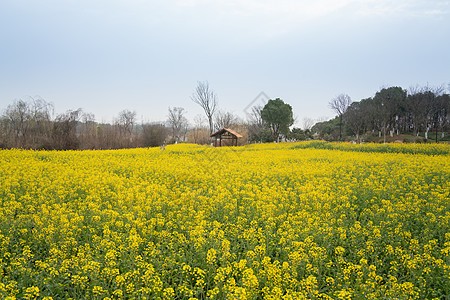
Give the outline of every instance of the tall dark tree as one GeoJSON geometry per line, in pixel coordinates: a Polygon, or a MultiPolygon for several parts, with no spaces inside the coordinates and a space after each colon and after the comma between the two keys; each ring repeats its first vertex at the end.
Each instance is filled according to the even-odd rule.
{"type": "Polygon", "coordinates": [[[296,141],[301,141],[310,138],[310,129],[303,130],[300,128],[292,128],[288,136],[289,139],[296,141]]]}
{"type": "Polygon", "coordinates": [[[346,114],[345,112],[344,117],[347,127],[352,131],[355,136],[357,141],[360,141],[360,137],[363,132],[363,131],[365,120],[364,104],[362,104],[359,102],[353,102],[347,109],[346,114]]]}
{"type": "Polygon", "coordinates": [[[438,143],[438,129],[441,129],[443,135],[444,133],[444,129],[450,118],[449,113],[450,115],[450,95],[446,94],[442,94],[434,98],[433,102],[431,106],[431,111],[432,125],[435,131],[435,142],[438,143]]]}
{"type": "Polygon", "coordinates": [[[312,134],[317,136],[318,138],[323,139],[327,141],[335,141],[339,139],[339,117],[335,117],[335,118],[330,120],[321,122],[317,122],[311,129],[312,134]]]}
{"type": "Polygon", "coordinates": [[[419,88],[411,89],[409,96],[408,94],[406,105],[410,122],[413,129],[414,140],[416,140],[419,130],[423,129],[425,132],[427,125],[427,118],[431,111],[433,101],[435,97],[434,93],[427,89],[419,88]]]}
{"type": "Polygon", "coordinates": [[[394,123],[397,118],[401,106],[404,102],[406,98],[407,92],[400,87],[390,87],[388,88],[383,88],[381,91],[377,92],[373,100],[378,114],[379,126],[382,131],[383,135],[383,141],[386,142],[386,132],[388,128],[394,128],[394,123]]]}
{"type": "Polygon", "coordinates": [[[332,109],[338,114],[340,122],[339,123],[339,140],[342,140],[342,130],[343,116],[350,105],[352,101],[351,100],[350,96],[346,94],[340,94],[340,95],[332,99],[329,103],[330,108],[332,109]]]}
{"type": "Polygon", "coordinates": [[[289,128],[294,122],[292,107],[279,98],[269,100],[267,104],[264,107],[261,112],[261,117],[272,133],[274,140],[278,142],[280,134],[288,135],[289,131],[289,128]]]}

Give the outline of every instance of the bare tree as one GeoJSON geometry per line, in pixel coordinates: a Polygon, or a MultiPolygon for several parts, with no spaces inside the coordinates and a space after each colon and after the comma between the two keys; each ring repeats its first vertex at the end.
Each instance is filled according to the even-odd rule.
{"type": "Polygon", "coordinates": [[[257,106],[253,106],[250,114],[249,115],[248,123],[256,126],[262,129],[265,127],[264,121],[261,116],[261,112],[263,108],[262,104],[257,106]]]}
{"type": "Polygon", "coordinates": [[[121,147],[121,142],[118,135],[117,131],[117,127],[107,123],[98,123],[95,131],[96,141],[96,148],[99,149],[117,149],[121,147]]]}
{"type": "Polygon", "coordinates": [[[247,125],[248,135],[248,141],[255,142],[267,142],[272,141],[272,138],[270,132],[266,127],[265,123],[261,116],[261,112],[263,108],[263,105],[252,106],[251,112],[248,115],[247,125]]]}
{"type": "Polygon", "coordinates": [[[304,131],[308,130],[310,131],[312,127],[315,123],[314,119],[306,117],[304,117],[302,121],[302,128],[304,131]]]}
{"type": "Polygon", "coordinates": [[[205,113],[209,123],[210,134],[212,134],[214,126],[213,125],[213,118],[217,108],[218,104],[216,95],[214,91],[210,90],[209,85],[207,81],[203,82],[198,82],[196,89],[191,97],[192,101],[200,105],[203,109],[205,113]]]}
{"type": "Polygon", "coordinates": [[[47,102],[41,98],[36,99],[32,98],[30,109],[30,139],[32,148],[50,148],[51,140],[52,120],[52,116],[54,112],[54,108],[52,104],[47,102]]]}
{"type": "Polygon", "coordinates": [[[239,122],[239,118],[235,115],[230,112],[218,111],[215,116],[215,122],[214,126],[216,131],[221,129],[224,128],[231,128],[238,124],[239,122]]]}
{"type": "Polygon", "coordinates": [[[184,108],[180,107],[175,107],[173,108],[169,107],[168,122],[171,128],[172,132],[172,138],[176,141],[174,142],[179,142],[181,137],[181,135],[185,135],[188,122],[185,116],[184,117],[185,112],[184,108]]]}
{"type": "Polygon", "coordinates": [[[28,141],[28,135],[31,115],[30,110],[30,105],[26,102],[22,100],[17,100],[12,104],[7,106],[5,113],[5,117],[8,121],[9,125],[9,135],[11,138],[10,145],[16,147],[25,148],[28,141]]]}
{"type": "Polygon", "coordinates": [[[38,149],[48,149],[52,148],[51,144],[52,136],[52,117],[54,110],[52,104],[39,97],[35,98],[31,97],[29,101],[19,100],[8,106],[4,112],[2,118],[2,144],[7,147],[14,147],[38,149]]]}
{"type": "Polygon", "coordinates": [[[123,111],[119,112],[119,116],[117,122],[120,128],[121,132],[128,136],[131,136],[136,120],[136,113],[135,111],[125,110],[121,110],[123,111]]]}
{"type": "Polygon", "coordinates": [[[18,100],[8,106],[4,113],[5,126],[4,129],[9,137],[9,146],[13,147],[30,148],[43,148],[47,147],[51,138],[50,136],[51,128],[51,120],[53,112],[53,105],[40,98],[31,98],[31,101],[18,100]]]}
{"type": "Polygon", "coordinates": [[[193,128],[190,129],[188,134],[187,136],[187,140],[196,144],[207,144],[210,142],[209,131],[206,125],[205,124],[207,121],[204,116],[200,115],[195,115],[194,120],[193,128]]]}
{"type": "Polygon", "coordinates": [[[340,119],[340,122],[339,127],[340,125],[339,139],[342,140],[342,125],[343,115],[352,102],[350,97],[346,94],[341,94],[336,97],[332,99],[329,103],[330,108],[334,110],[338,114],[340,119]]]}
{"type": "Polygon", "coordinates": [[[95,115],[91,113],[83,113],[81,119],[82,123],[80,127],[79,139],[80,141],[80,149],[94,149],[99,147],[97,132],[98,125],[95,121],[95,115]]]}
{"type": "Polygon", "coordinates": [[[133,140],[133,131],[136,120],[136,112],[134,111],[127,110],[123,110],[119,112],[119,114],[118,118],[115,122],[119,130],[119,137],[122,143],[122,147],[128,147],[132,146],[133,140]]]}
{"type": "Polygon", "coordinates": [[[206,123],[207,121],[203,115],[199,114],[197,114],[194,118],[194,128],[205,128],[207,127],[206,123]]]}
{"type": "Polygon", "coordinates": [[[80,108],[76,110],[70,110],[65,113],[58,115],[53,123],[53,128],[52,132],[53,140],[53,144],[54,148],[58,150],[62,150],[77,149],[79,146],[79,141],[76,133],[77,125],[82,113],[82,109],[80,108]]]}
{"type": "Polygon", "coordinates": [[[7,118],[3,115],[0,115],[0,149],[3,149],[8,147],[8,138],[9,138],[8,134],[8,130],[9,126],[7,118]]]}

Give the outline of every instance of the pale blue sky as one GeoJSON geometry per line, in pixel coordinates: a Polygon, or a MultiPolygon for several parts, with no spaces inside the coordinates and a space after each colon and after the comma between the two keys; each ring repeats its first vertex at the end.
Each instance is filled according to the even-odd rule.
{"type": "Polygon", "coordinates": [[[262,90],[271,98],[278,97],[291,104],[300,123],[304,117],[316,118],[334,115],[328,107],[329,100],[341,93],[348,93],[354,101],[373,96],[382,86],[398,85],[407,88],[413,85],[449,85],[450,78],[450,1],[402,0],[391,1],[377,0],[297,0],[169,0],[163,1],[133,0],[0,0],[0,110],[15,100],[38,96],[54,104],[57,113],[81,107],[84,111],[94,113],[97,120],[110,122],[122,109],[136,110],[139,120],[151,121],[166,120],[168,106],[180,106],[186,108],[190,121],[203,111],[189,99],[198,81],[207,81],[217,94],[220,108],[244,116],[243,110],[262,90]]]}

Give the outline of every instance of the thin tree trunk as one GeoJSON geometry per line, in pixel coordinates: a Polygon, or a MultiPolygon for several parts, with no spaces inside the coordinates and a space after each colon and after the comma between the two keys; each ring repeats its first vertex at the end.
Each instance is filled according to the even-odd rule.
{"type": "Polygon", "coordinates": [[[436,125],[435,132],[435,142],[438,143],[438,129],[436,125]]]}

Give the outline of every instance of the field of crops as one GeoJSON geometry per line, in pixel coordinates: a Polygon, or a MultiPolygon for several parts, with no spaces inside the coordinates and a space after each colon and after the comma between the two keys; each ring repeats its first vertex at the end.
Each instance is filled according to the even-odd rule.
{"type": "Polygon", "coordinates": [[[159,148],[103,151],[44,151],[0,150],[0,299],[321,299],[447,299],[450,290],[450,145],[358,145],[305,142],[299,143],[250,145],[245,147],[217,148],[183,144],[159,148]]]}

